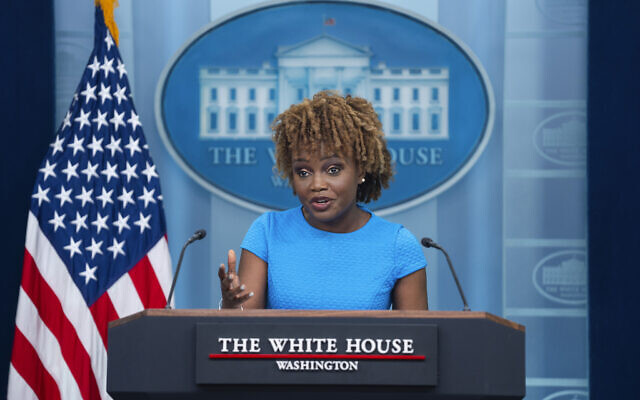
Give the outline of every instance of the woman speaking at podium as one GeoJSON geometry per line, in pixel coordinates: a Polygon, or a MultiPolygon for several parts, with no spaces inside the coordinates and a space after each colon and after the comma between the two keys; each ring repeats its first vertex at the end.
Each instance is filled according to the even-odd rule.
{"type": "Polygon", "coordinates": [[[367,100],[349,95],[343,97],[332,91],[324,91],[291,107],[277,117],[273,125],[276,151],[276,166],[283,177],[288,179],[301,205],[282,212],[267,212],[254,221],[243,241],[239,269],[236,273],[236,256],[232,249],[228,254],[228,264],[220,266],[219,273],[222,295],[221,308],[334,309],[427,309],[425,259],[418,241],[406,228],[378,217],[359,203],[367,203],[378,198],[392,176],[391,159],[377,114],[367,100]]]}

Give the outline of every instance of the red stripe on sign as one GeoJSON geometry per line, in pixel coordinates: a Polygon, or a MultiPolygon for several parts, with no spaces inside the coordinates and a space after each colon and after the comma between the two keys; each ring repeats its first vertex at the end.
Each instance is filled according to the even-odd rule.
{"type": "Polygon", "coordinates": [[[14,368],[31,388],[39,399],[46,399],[59,400],[61,396],[56,382],[43,365],[36,351],[19,329],[16,326],[13,344],[13,350],[11,362],[14,368]]]}
{"type": "Polygon", "coordinates": [[[117,313],[109,296],[108,292],[105,291],[94,303],[89,309],[92,315],[100,335],[106,350],[108,341],[108,323],[119,318],[117,313]]]}
{"type": "Polygon", "coordinates": [[[149,260],[148,256],[144,256],[129,272],[132,281],[145,308],[164,308],[166,304],[166,299],[155,272],[149,260]]]}
{"type": "Polygon", "coordinates": [[[73,326],[69,321],[64,313],[61,303],[56,294],[42,277],[30,253],[25,249],[23,268],[22,288],[36,307],[41,319],[58,341],[60,346],[62,355],[79,387],[83,399],[100,399],[100,392],[93,371],[89,354],[82,344],[73,326]]]}
{"type": "Polygon", "coordinates": [[[423,355],[372,355],[340,354],[324,354],[320,355],[312,354],[210,354],[209,359],[340,359],[363,360],[424,360],[427,358],[423,355]]]}

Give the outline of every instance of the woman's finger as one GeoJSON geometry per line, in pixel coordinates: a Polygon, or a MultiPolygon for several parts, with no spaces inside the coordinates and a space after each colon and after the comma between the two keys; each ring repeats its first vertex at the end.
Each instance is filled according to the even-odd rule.
{"type": "Polygon", "coordinates": [[[239,294],[241,295],[236,295],[236,299],[235,297],[234,302],[238,302],[241,304],[245,302],[250,298],[253,297],[254,293],[252,292],[247,292],[249,293],[239,294]]]}
{"type": "Polygon", "coordinates": [[[226,268],[224,264],[221,264],[218,270],[218,275],[221,282],[227,277],[226,270],[226,268]]]}
{"type": "Polygon", "coordinates": [[[231,300],[235,299],[237,295],[242,294],[246,288],[245,285],[238,285],[238,286],[231,288],[226,291],[224,295],[229,299],[231,300]]]}
{"type": "Polygon", "coordinates": [[[228,263],[229,275],[233,276],[236,275],[236,256],[234,251],[229,249],[228,254],[228,263]]]}

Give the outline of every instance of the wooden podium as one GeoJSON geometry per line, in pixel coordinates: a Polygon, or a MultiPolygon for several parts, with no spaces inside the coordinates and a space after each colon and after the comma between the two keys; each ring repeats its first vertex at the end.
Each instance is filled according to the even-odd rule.
{"type": "Polygon", "coordinates": [[[176,310],[150,309],[113,322],[109,326],[108,371],[107,390],[114,399],[198,399],[222,398],[245,399],[280,399],[304,396],[304,399],[522,399],[525,395],[525,330],[523,326],[484,312],[396,311],[196,310],[176,310]]]}

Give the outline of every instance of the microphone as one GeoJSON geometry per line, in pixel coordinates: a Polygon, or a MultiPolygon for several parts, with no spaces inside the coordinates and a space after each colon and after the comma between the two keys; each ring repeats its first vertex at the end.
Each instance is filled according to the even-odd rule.
{"type": "Polygon", "coordinates": [[[198,240],[202,239],[206,236],[206,232],[204,229],[200,229],[193,234],[187,241],[182,248],[174,276],[165,308],[166,309],[171,309],[171,302],[177,279],[181,266],[185,250],[190,244],[198,240]]]}
{"type": "Polygon", "coordinates": [[[449,256],[447,252],[439,245],[430,238],[421,238],[421,244],[426,248],[435,248],[441,251],[445,256],[454,279],[463,302],[464,306],[463,311],[471,311],[469,307],[465,296],[449,256]]]}

